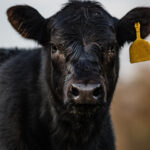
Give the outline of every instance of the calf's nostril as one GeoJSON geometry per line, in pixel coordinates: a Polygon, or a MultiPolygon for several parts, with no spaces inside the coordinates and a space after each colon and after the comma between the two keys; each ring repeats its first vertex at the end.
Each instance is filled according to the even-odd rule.
{"type": "Polygon", "coordinates": [[[96,88],[93,92],[93,96],[95,97],[99,97],[102,93],[103,92],[101,87],[96,88]]]}
{"type": "Polygon", "coordinates": [[[71,91],[72,96],[76,96],[75,97],[79,96],[79,90],[77,88],[72,86],[71,91]]]}

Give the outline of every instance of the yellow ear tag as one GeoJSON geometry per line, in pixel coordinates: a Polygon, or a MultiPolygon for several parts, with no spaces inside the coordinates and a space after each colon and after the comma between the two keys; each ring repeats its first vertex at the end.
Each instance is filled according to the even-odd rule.
{"type": "Polygon", "coordinates": [[[141,40],[140,29],[140,23],[138,22],[139,23],[135,23],[136,34],[136,38],[137,37],[135,41],[131,44],[130,48],[129,52],[130,50],[130,62],[132,63],[141,62],[145,61],[150,60],[150,44],[146,41],[142,39],[141,40]]]}

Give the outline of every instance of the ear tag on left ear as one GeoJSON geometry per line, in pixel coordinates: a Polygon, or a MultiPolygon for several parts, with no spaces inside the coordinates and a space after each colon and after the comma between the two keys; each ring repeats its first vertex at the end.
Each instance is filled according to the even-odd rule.
{"type": "Polygon", "coordinates": [[[150,60],[150,44],[146,41],[142,39],[141,40],[140,29],[140,23],[138,22],[139,23],[135,23],[136,34],[136,38],[137,37],[135,41],[131,44],[130,48],[129,52],[130,50],[130,62],[132,63],[141,62],[145,61],[150,60]]]}

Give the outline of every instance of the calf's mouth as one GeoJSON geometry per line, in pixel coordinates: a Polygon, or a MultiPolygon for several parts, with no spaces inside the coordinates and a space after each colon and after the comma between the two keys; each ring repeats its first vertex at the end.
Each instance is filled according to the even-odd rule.
{"type": "Polygon", "coordinates": [[[80,115],[91,114],[96,112],[100,107],[98,104],[76,104],[74,105],[73,105],[71,110],[70,113],[80,115]]]}

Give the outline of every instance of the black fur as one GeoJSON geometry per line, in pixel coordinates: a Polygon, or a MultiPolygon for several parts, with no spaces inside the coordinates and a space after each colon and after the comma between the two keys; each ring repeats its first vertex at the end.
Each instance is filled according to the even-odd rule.
{"type": "Polygon", "coordinates": [[[16,48],[14,49],[15,48],[10,49],[12,48],[8,49],[4,48],[0,48],[0,66],[2,64],[6,61],[13,56],[15,56],[23,51],[22,49],[20,52],[20,50],[16,48]]]}
{"type": "Polygon", "coordinates": [[[29,50],[31,51],[22,50],[18,50],[12,55],[6,53],[7,58],[2,50],[0,54],[1,63],[0,70],[0,150],[77,150],[115,150],[114,138],[109,111],[112,98],[118,77],[119,65],[119,48],[127,41],[132,41],[136,38],[132,36],[135,32],[132,27],[135,21],[141,21],[145,25],[141,32],[143,37],[147,36],[150,31],[150,19],[149,15],[144,15],[144,12],[150,12],[150,8],[138,8],[133,10],[120,20],[112,16],[106,11],[102,7],[99,3],[88,1],[71,1],[52,17],[45,19],[34,9],[29,6],[15,6],[8,9],[8,19],[12,25],[23,37],[35,40],[41,44],[44,48],[29,50]],[[78,103],[69,98],[67,93],[69,84],[73,82],[77,82],[85,84],[96,82],[102,85],[101,91],[102,97],[98,99],[96,105],[88,104],[86,102],[78,103]],[[128,27],[132,29],[124,31],[125,28],[124,23],[129,23],[128,27]],[[140,16],[137,10],[142,14],[140,16]]]}

